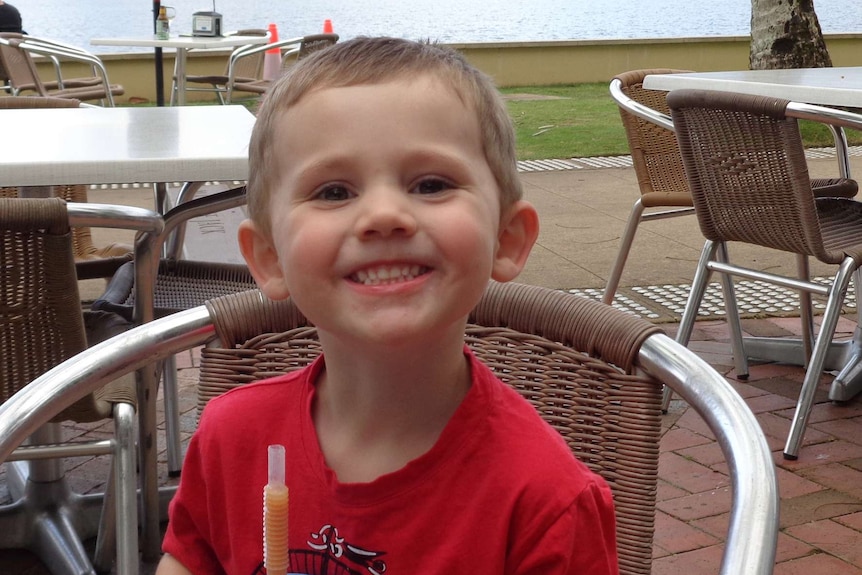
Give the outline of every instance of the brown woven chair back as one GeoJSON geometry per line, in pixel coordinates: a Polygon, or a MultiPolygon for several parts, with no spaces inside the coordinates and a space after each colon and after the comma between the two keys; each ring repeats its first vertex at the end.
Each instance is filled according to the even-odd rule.
{"type": "Polygon", "coordinates": [[[301,59],[312,53],[333,45],[337,43],[339,36],[338,34],[330,33],[324,33],[304,36],[300,46],[297,58],[301,59]]]}
{"type": "Polygon", "coordinates": [[[29,97],[11,98],[0,98],[0,110],[5,109],[29,109],[52,108],[75,108],[80,107],[80,100],[69,98],[59,98],[39,96],[27,96],[29,97]]]}
{"type": "Polygon", "coordinates": [[[821,229],[797,120],[786,115],[787,100],[714,91],[680,90],[669,94],[668,101],[673,117],[701,231],[707,239],[715,241],[739,241],[815,257],[824,263],[839,264],[845,256],[841,250],[828,250],[821,229]]]}
{"type": "MultiPolygon", "coordinates": [[[[673,203],[661,202],[661,197],[651,198],[648,194],[689,194],[683,165],[674,133],[655,124],[638,117],[620,107],[620,114],[626,135],[641,194],[645,196],[644,201],[647,208],[653,205],[679,205],[677,198],[673,203]]],[[[631,99],[661,113],[669,114],[666,98],[667,93],[663,91],[647,90],[643,88],[643,79],[650,74],[667,74],[689,72],[685,70],[662,69],[647,69],[625,72],[614,77],[622,83],[621,90],[631,99]]]]}
{"type": "Polygon", "coordinates": [[[5,69],[9,84],[16,90],[22,89],[35,91],[39,94],[45,94],[46,89],[29,54],[14,45],[25,36],[17,33],[0,33],[0,38],[8,39],[11,45],[0,44],[0,64],[5,69]]]}
{"type": "MultiPolygon", "coordinates": [[[[250,80],[262,79],[263,74],[264,60],[265,52],[258,52],[247,57],[238,59],[235,64],[235,68],[234,72],[235,78],[249,79],[250,80]]],[[[242,36],[266,36],[268,31],[264,29],[248,29],[239,31],[235,34],[242,36]]],[[[228,66],[226,65],[225,72],[225,76],[223,84],[227,82],[227,76],[229,72],[228,66]]]]}
{"type": "MultiPolygon", "coordinates": [[[[132,260],[133,256],[133,247],[129,245],[113,243],[105,246],[97,247],[93,242],[91,229],[87,227],[73,227],[71,231],[72,247],[75,260],[78,279],[86,279],[111,277],[121,265],[132,260]]],[[[53,187],[53,195],[69,202],[84,203],[88,202],[87,185],[60,185],[53,187]]],[[[17,198],[19,194],[19,187],[0,187],[0,198],[17,198]]],[[[65,103],[77,101],[51,98],[29,97],[5,98],[11,100],[47,100],[65,103]]],[[[2,109],[4,98],[0,98],[0,109],[2,109]]]]}
{"type": "MultiPolygon", "coordinates": [[[[2,198],[0,202],[0,319],[0,355],[3,359],[0,371],[0,401],[4,401],[34,379],[61,362],[85,349],[87,344],[84,322],[78,293],[75,266],[71,248],[71,238],[65,201],[57,198],[35,199],[2,198]]],[[[127,379],[86,397],[59,415],[56,420],[92,421],[109,417],[112,411],[111,404],[116,401],[134,402],[135,394],[127,379]]]]}
{"type": "MultiPolygon", "coordinates": [[[[617,517],[617,532],[621,574],[650,574],[661,419],[661,382],[635,374],[632,366],[642,341],[661,330],[651,323],[585,298],[534,286],[492,283],[470,317],[465,342],[502,380],[521,393],[566,440],[574,453],[609,482],[614,494],[617,517]]],[[[210,399],[240,385],[304,367],[321,353],[315,330],[290,300],[271,303],[255,290],[207,302],[219,339],[219,346],[203,349],[198,404],[201,410],[210,399]]]]}

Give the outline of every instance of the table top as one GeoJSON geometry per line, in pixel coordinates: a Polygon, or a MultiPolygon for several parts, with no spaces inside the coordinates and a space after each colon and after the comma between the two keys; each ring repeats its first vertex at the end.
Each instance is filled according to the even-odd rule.
{"type": "Polygon", "coordinates": [[[250,44],[263,44],[268,42],[268,37],[259,35],[251,36],[230,35],[217,37],[205,37],[186,35],[171,35],[169,39],[159,39],[152,35],[108,38],[95,38],[90,40],[91,45],[118,46],[151,47],[191,49],[203,49],[232,47],[250,44]]]}
{"type": "Polygon", "coordinates": [[[248,145],[255,118],[244,106],[191,106],[177,107],[27,109],[1,111],[3,132],[15,136],[0,140],[0,186],[28,186],[71,184],[93,184],[246,180],[248,173],[248,145]]]}
{"type": "Polygon", "coordinates": [[[862,67],[836,67],[832,68],[817,68],[766,70],[752,70],[694,73],[650,75],[646,76],[643,84],[644,88],[669,91],[674,89],[691,88],[734,92],[783,98],[795,101],[830,106],[862,107],[862,67]]]}

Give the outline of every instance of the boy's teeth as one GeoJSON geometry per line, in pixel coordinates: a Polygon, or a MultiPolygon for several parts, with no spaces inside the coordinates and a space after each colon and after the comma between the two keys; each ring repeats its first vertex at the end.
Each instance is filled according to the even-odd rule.
{"type": "Polygon", "coordinates": [[[382,266],[358,271],[354,276],[354,280],[365,285],[378,285],[388,283],[397,283],[411,280],[425,271],[417,265],[402,265],[400,266],[382,266]]]}

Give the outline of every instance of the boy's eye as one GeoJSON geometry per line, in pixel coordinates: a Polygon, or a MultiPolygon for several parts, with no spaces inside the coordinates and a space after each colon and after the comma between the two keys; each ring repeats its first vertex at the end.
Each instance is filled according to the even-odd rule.
{"type": "Polygon", "coordinates": [[[454,187],[452,184],[444,180],[437,178],[430,178],[420,181],[415,188],[415,193],[422,194],[437,194],[454,187]]]}
{"type": "Polygon", "coordinates": [[[329,202],[335,202],[344,201],[350,198],[351,194],[346,187],[339,185],[329,185],[319,190],[314,197],[317,199],[329,202]]]}

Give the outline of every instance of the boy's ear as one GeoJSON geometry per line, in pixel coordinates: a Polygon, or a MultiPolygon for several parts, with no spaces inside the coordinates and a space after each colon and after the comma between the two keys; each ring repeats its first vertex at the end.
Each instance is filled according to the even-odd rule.
{"type": "Polygon", "coordinates": [[[238,230],[238,240],[240,249],[256,282],[263,293],[272,300],[279,300],[287,298],[289,294],[287,283],[279,262],[277,253],[269,236],[264,234],[251,220],[247,219],[240,223],[238,230]]]}
{"type": "Polygon", "coordinates": [[[539,223],[537,210],[528,202],[522,200],[516,202],[506,210],[501,219],[497,250],[491,276],[495,280],[501,282],[510,281],[519,275],[525,264],[539,233],[539,223]]]}

